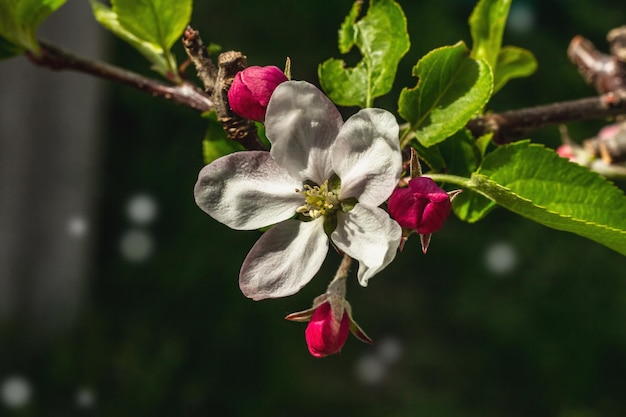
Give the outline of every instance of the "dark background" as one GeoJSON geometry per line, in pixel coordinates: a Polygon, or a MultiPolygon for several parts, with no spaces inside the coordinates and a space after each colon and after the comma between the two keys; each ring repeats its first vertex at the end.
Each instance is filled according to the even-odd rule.
{"type": "MultiPolygon", "coordinates": [[[[0,415],[19,416],[76,415],[113,416],[225,416],[258,417],[358,416],[605,417],[626,415],[626,262],[622,256],[583,238],[548,229],[498,208],[474,226],[452,218],[433,238],[428,255],[421,254],[418,239],[412,238],[396,261],[361,289],[352,275],[347,291],[356,319],[376,343],[370,347],[350,337],[341,354],[321,360],[309,356],[304,339],[305,325],[282,320],[287,313],[308,308],[313,298],[323,292],[340,259],[332,253],[315,279],[297,295],[285,299],[254,302],[240,294],[237,281],[240,264],[259,233],[233,231],[211,219],[195,206],[192,190],[202,164],[201,143],[206,124],[193,112],[125,87],[106,83],[103,139],[99,153],[100,168],[95,191],[92,260],[78,313],[70,325],[54,332],[37,332],[18,318],[6,318],[0,329],[2,352],[0,378],[18,374],[30,384],[33,394],[26,406],[15,408],[0,404],[0,415]],[[156,206],[156,218],[142,223],[128,218],[128,203],[141,194],[156,206]],[[119,248],[129,229],[139,234],[139,255],[129,259],[119,248]],[[90,392],[93,401],[77,402],[76,392],[90,392]],[[149,239],[142,255],[142,239],[149,239]]],[[[331,2],[280,0],[270,2],[195,0],[192,23],[206,41],[246,53],[250,65],[283,65],[287,56],[291,57],[293,78],[317,83],[316,66],[329,57],[338,57],[335,35],[352,2],[345,0],[331,2]]],[[[606,32],[625,23],[626,6],[616,1],[515,1],[504,42],[529,49],[538,57],[539,69],[531,78],[511,81],[490,103],[489,110],[504,110],[594,95],[565,56],[570,38],[582,34],[604,50],[606,32]]],[[[471,43],[467,21],[475,2],[467,0],[441,0],[434,2],[400,1],[407,16],[412,46],[400,67],[393,92],[375,103],[394,112],[399,89],[416,84],[409,70],[429,50],[461,40],[471,43]]],[[[131,47],[110,39],[109,62],[150,75],[140,56],[131,47]]],[[[604,122],[572,123],[569,134],[577,141],[592,136],[604,122]]],[[[556,148],[560,140],[556,127],[532,134],[531,139],[556,148]]]]}

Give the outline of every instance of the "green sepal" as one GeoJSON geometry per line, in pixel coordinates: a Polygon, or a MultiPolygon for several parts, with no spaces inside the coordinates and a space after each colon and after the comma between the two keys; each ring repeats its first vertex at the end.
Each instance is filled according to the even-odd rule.
{"type": "Polygon", "coordinates": [[[323,216],[323,228],[326,235],[330,238],[331,234],[334,232],[337,227],[337,217],[336,212],[323,216]]]}
{"type": "Polygon", "coordinates": [[[336,192],[338,193],[341,188],[341,181],[340,177],[336,174],[333,174],[328,180],[328,191],[331,192],[336,192]]]}
{"type": "Polygon", "coordinates": [[[359,201],[355,198],[353,197],[340,201],[341,206],[341,210],[344,212],[348,212],[352,210],[358,202],[359,201]]]}

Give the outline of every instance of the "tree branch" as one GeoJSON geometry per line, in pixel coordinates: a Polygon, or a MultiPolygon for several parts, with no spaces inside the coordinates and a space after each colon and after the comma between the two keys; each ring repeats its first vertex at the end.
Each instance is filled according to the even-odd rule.
{"type": "Polygon", "coordinates": [[[189,58],[194,65],[198,76],[205,86],[205,90],[215,104],[215,110],[223,128],[230,139],[238,142],[249,150],[264,150],[265,148],[258,136],[257,128],[253,121],[242,117],[231,110],[228,100],[228,92],[237,73],[247,67],[247,57],[240,52],[232,51],[222,53],[218,56],[217,68],[209,56],[198,31],[188,26],[182,37],[182,43],[189,58]]]}
{"type": "Polygon", "coordinates": [[[40,40],[41,56],[27,54],[28,58],[37,65],[56,70],[72,70],[89,74],[105,79],[127,85],[148,93],[155,97],[159,97],[201,112],[215,109],[215,104],[211,98],[196,86],[186,81],[177,85],[168,85],[157,80],[134,73],[109,64],[80,57],[48,43],[40,40]]]}
{"type": "Polygon", "coordinates": [[[549,126],[581,120],[604,119],[626,114],[626,91],[616,91],[618,92],[604,94],[599,96],[556,103],[498,113],[490,113],[470,120],[466,126],[476,138],[488,133],[493,133],[493,139],[495,143],[502,144],[508,143],[521,138],[532,131],[549,126]]]}
{"type": "MultiPolygon", "coordinates": [[[[219,55],[217,69],[205,54],[201,40],[196,32],[189,28],[183,40],[186,50],[196,67],[206,88],[210,91],[205,92],[190,82],[172,85],[105,63],[81,57],[40,40],[41,56],[28,55],[29,59],[37,65],[56,70],[73,70],[93,75],[97,77],[127,85],[150,94],[201,112],[216,110],[229,136],[243,144],[248,149],[264,149],[251,122],[240,118],[232,113],[226,103],[225,94],[236,71],[246,66],[244,55],[234,52],[229,52],[219,55]]],[[[626,90],[621,89],[594,97],[484,115],[468,121],[467,127],[475,138],[493,132],[493,140],[499,144],[505,144],[523,137],[532,131],[549,126],[581,120],[604,119],[626,114],[626,90]]]]}

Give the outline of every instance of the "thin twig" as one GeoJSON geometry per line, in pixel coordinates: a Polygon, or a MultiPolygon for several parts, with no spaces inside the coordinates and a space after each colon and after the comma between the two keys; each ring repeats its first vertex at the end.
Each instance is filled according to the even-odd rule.
{"type": "Polygon", "coordinates": [[[170,85],[109,64],[81,57],[43,41],[39,41],[42,52],[40,56],[29,54],[29,59],[38,65],[55,70],[74,70],[112,81],[127,85],[148,93],[153,96],[162,98],[193,109],[202,112],[214,109],[215,105],[209,96],[196,86],[188,82],[175,85],[170,85]]]}

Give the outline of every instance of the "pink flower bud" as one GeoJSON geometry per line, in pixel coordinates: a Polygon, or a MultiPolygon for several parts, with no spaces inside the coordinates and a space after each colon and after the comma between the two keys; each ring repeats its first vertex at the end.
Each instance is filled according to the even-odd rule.
{"type": "Polygon", "coordinates": [[[228,98],[231,109],[239,115],[245,118],[261,122],[265,120],[265,115],[268,103],[273,92],[279,84],[288,80],[284,73],[277,66],[251,66],[237,73],[228,92],[228,98]]]}
{"type": "Polygon", "coordinates": [[[350,329],[350,319],[346,310],[341,308],[341,318],[337,317],[333,312],[330,303],[327,301],[317,307],[313,313],[305,332],[305,336],[309,351],[314,357],[323,357],[334,354],[340,351],[347,339],[350,329]]]}
{"type": "Polygon", "coordinates": [[[414,230],[423,235],[432,233],[438,230],[442,227],[450,212],[451,208],[450,195],[445,191],[437,186],[433,180],[427,177],[417,177],[410,180],[407,188],[396,188],[390,197],[388,203],[388,209],[390,214],[403,228],[414,230]]]}

